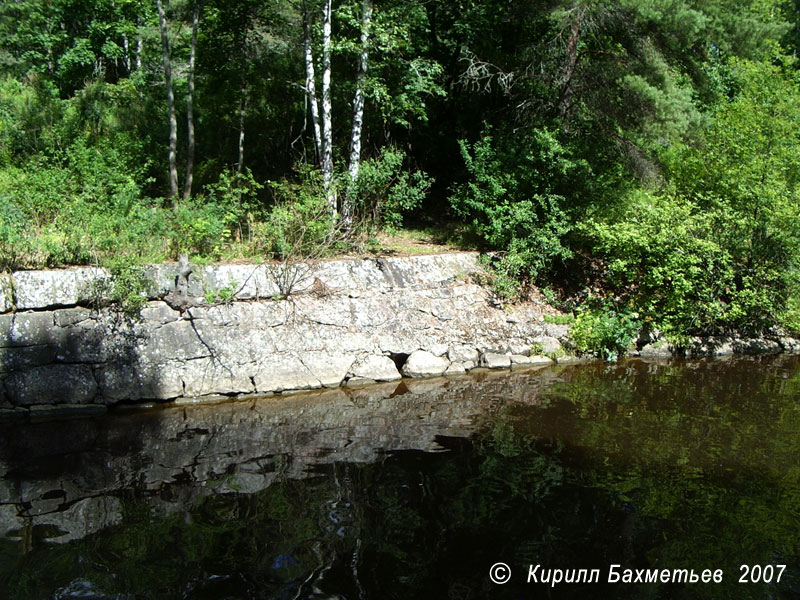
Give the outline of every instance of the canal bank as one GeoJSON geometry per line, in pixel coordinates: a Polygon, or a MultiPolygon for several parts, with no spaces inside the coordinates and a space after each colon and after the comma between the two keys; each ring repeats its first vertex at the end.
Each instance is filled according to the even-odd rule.
{"type": "Polygon", "coordinates": [[[568,333],[568,326],[548,323],[545,316],[557,312],[543,303],[531,302],[512,307],[502,306],[480,282],[483,271],[476,252],[422,256],[330,261],[301,265],[152,265],[143,271],[147,301],[132,317],[106,301],[115,283],[109,271],[99,268],[17,272],[4,280],[5,295],[0,318],[0,406],[6,417],[43,413],[57,409],[96,411],[120,402],[170,401],[181,398],[214,398],[220,395],[267,394],[422,377],[460,374],[476,368],[504,368],[552,363],[568,333]]]}
{"type": "MultiPolygon", "coordinates": [[[[17,272],[3,277],[0,310],[0,419],[102,412],[109,406],[124,402],[211,400],[243,394],[272,394],[425,377],[458,375],[480,368],[497,369],[546,365],[576,359],[569,357],[569,325],[554,317],[558,312],[539,299],[516,305],[503,305],[485,285],[486,274],[476,252],[433,255],[324,261],[310,264],[224,265],[159,264],[142,268],[134,311],[125,303],[119,280],[103,267],[17,272]]],[[[697,339],[687,348],[674,348],[653,332],[641,338],[632,353],[644,356],[696,355],[798,351],[800,343],[792,339],[697,339]]]]}

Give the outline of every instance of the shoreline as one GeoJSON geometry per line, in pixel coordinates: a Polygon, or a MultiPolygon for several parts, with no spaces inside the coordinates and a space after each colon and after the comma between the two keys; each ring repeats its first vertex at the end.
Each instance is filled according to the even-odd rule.
{"type": "MultiPolygon", "coordinates": [[[[483,270],[477,251],[417,256],[337,260],[298,264],[230,265],[196,266],[187,263],[150,265],[143,270],[144,289],[133,312],[109,300],[120,295],[108,270],[92,268],[17,272],[4,278],[3,304],[0,308],[0,420],[54,418],[66,415],[99,414],[116,405],[211,402],[229,398],[288,394],[310,390],[463,374],[479,369],[502,370],[586,361],[592,358],[570,356],[570,325],[551,322],[558,310],[538,300],[504,307],[480,281],[483,270]]],[[[799,340],[788,338],[697,338],[686,356],[765,354],[800,351],[799,340]]],[[[662,340],[646,339],[628,354],[645,358],[672,357],[677,349],[662,340]]]]}

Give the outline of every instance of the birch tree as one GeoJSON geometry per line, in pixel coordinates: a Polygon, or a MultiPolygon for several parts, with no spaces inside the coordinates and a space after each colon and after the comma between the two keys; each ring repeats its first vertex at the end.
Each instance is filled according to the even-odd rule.
{"type": "Polygon", "coordinates": [[[323,19],[322,60],[323,71],[322,76],[322,154],[321,165],[323,177],[323,182],[330,211],[335,217],[337,213],[336,196],[333,187],[333,150],[332,127],[331,78],[331,30],[332,4],[331,0],[325,0],[323,19]]]}
{"type": "Polygon", "coordinates": [[[199,21],[202,4],[202,0],[195,0],[192,12],[192,30],[188,74],[187,109],[187,156],[186,175],[183,198],[186,199],[190,197],[192,192],[193,172],[195,153],[195,132],[194,125],[193,106],[195,90],[195,70],[197,39],[199,21]]]}
{"type": "Polygon", "coordinates": [[[159,27],[161,40],[165,82],[167,94],[169,119],[169,148],[168,152],[169,170],[170,196],[175,206],[178,196],[177,149],[177,121],[175,107],[174,91],[171,66],[170,48],[165,11],[161,0],[155,0],[159,17],[159,27]]]}
{"type": "MultiPolygon", "coordinates": [[[[364,110],[364,80],[367,72],[369,51],[370,29],[372,13],[372,0],[362,0],[362,19],[360,40],[361,44],[361,49],[353,107],[353,116],[350,147],[349,170],[350,190],[352,190],[358,177],[361,157],[361,141],[363,128],[364,110]]],[[[347,228],[352,224],[353,202],[352,193],[348,193],[343,201],[342,214],[343,222],[347,228]]]]}
{"type": "Polygon", "coordinates": [[[312,118],[315,146],[318,160],[322,159],[323,151],[318,100],[316,92],[316,78],[313,51],[307,3],[304,0],[303,5],[304,51],[306,75],[306,98],[309,105],[312,118]]]}
{"type": "Polygon", "coordinates": [[[322,95],[320,104],[316,91],[316,73],[311,32],[311,14],[307,3],[303,2],[303,14],[306,78],[306,93],[312,116],[317,153],[323,178],[323,184],[330,213],[337,216],[337,203],[335,191],[333,187],[334,172],[331,85],[331,33],[332,5],[331,0],[324,0],[322,13],[323,21],[321,46],[322,64],[322,95]]]}

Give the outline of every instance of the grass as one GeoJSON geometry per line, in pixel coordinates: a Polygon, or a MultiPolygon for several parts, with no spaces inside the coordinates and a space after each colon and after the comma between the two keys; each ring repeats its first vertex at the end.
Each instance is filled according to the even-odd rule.
{"type": "Polygon", "coordinates": [[[463,251],[476,249],[476,245],[459,226],[452,225],[443,227],[411,227],[377,234],[368,244],[367,251],[371,254],[410,255],[420,255],[463,251]]]}
{"type": "Polygon", "coordinates": [[[557,315],[544,315],[544,321],[549,324],[563,325],[570,324],[575,321],[574,315],[570,313],[571,314],[557,315]]]}

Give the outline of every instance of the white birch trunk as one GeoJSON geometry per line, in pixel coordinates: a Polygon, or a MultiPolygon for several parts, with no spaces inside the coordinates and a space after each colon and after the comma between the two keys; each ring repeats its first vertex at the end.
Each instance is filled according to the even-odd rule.
{"type": "Polygon", "coordinates": [[[355,92],[349,163],[350,193],[348,193],[343,203],[342,212],[342,218],[345,226],[348,227],[352,224],[353,202],[352,192],[359,173],[361,152],[361,142],[363,127],[364,97],[364,80],[368,66],[369,37],[372,11],[372,0],[363,0],[362,7],[361,44],[361,52],[355,92]]]}
{"type": "Polygon", "coordinates": [[[193,179],[193,169],[195,153],[195,134],[193,112],[193,104],[195,88],[195,82],[194,78],[196,58],[196,51],[198,27],[201,7],[200,0],[196,0],[193,10],[192,17],[192,33],[189,62],[188,79],[187,108],[187,156],[186,175],[183,196],[185,200],[191,196],[193,179]]]}
{"type": "Polygon", "coordinates": [[[167,91],[170,133],[169,134],[169,168],[170,196],[173,200],[173,207],[176,204],[178,195],[178,181],[176,160],[177,152],[177,125],[174,101],[174,94],[171,70],[170,53],[165,13],[162,4],[162,0],[156,0],[159,17],[159,25],[161,37],[165,80],[167,91]]]}
{"type": "Polygon", "coordinates": [[[239,127],[238,150],[238,157],[236,169],[237,174],[241,174],[243,168],[245,133],[245,120],[249,94],[249,87],[247,83],[244,83],[241,92],[242,96],[241,100],[239,116],[239,127]]]}
{"type": "Polygon", "coordinates": [[[323,175],[323,183],[329,207],[331,214],[335,217],[337,213],[336,197],[333,187],[333,155],[332,132],[331,87],[331,0],[325,0],[324,11],[322,50],[322,65],[323,69],[322,80],[322,153],[321,167],[323,175]]]}
{"type": "Polygon", "coordinates": [[[323,156],[323,152],[319,108],[316,90],[316,78],[310,31],[308,10],[304,1],[303,6],[303,18],[305,53],[306,79],[306,95],[310,108],[314,132],[314,137],[317,156],[317,160],[321,163],[323,156]]]}
{"type": "Polygon", "coordinates": [[[128,74],[129,76],[131,72],[131,68],[130,51],[128,39],[126,35],[123,35],[123,44],[124,56],[123,60],[128,74]]]}

